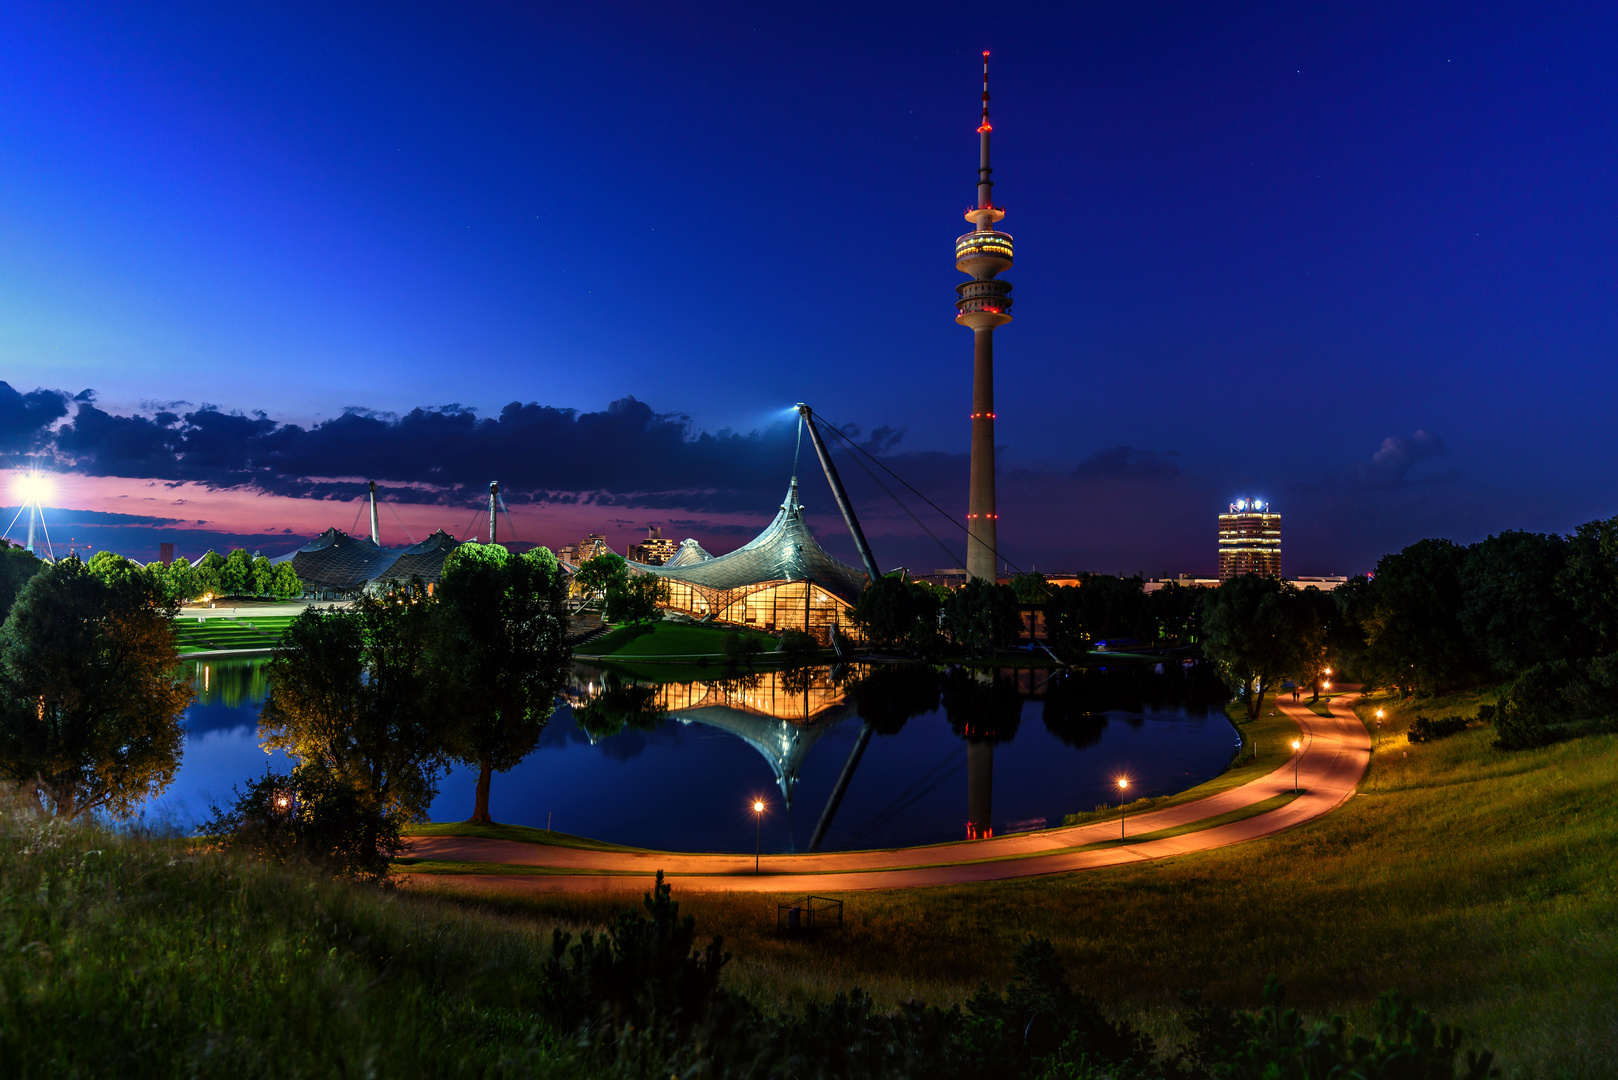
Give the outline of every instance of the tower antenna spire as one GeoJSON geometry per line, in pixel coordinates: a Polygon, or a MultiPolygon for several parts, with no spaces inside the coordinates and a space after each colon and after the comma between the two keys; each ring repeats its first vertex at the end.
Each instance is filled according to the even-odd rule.
{"type": "MultiPolygon", "coordinates": [[[[980,135],[980,160],[977,204],[979,209],[992,208],[992,194],[993,182],[991,178],[992,170],[990,166],[990,136],[992,129],[989,111],[990,94],[988,84],[988,68],[989,50],[984,50],[983,55],[983,79],[981,124],[977,130],[980,135]]],[[[979,222],[979,228],[988,228],[989,222],[979,222]]]]}

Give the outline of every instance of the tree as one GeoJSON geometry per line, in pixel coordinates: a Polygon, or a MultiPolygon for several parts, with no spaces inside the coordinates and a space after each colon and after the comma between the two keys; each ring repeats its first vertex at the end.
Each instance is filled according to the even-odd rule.
{"type": "Polygon", "coordinates": [[[135,575],[144,573],[144,568],[121,555],[104,550],[93,555],[86,564],[86,569],[91,575],[108,584],[114,584],[135,575]]]}
{"type": "Polygon", "coordinates": [[[655,620],[658,616],[660,605],[668,602],[670,592],[668,584],[661,578],[651,574],[639,573],[631,575],[627,573],[607,587],[604,617],[608,623],[627,624],[655,620]]]}
{"type": "Polygon", "coordinates": [[[308,609],[290,624],[270,662],[270,689],[260,715],[260,735],[266,749],[279,749],[351,788],[385,819],[414,820],[424,817],[436,790],[437,776],[446,758],[444,722],[429,696],[425,658],[430,606],[418,581],[379,597],[364,597],[350,610],[308,609]]]}
{"type": "Polygon", "coordinates": [[[431,661],[443,698],[442,707],[456,719],[450,742],[452,757],[479,770],[471,822],[491,823],[488,805],[492,773],[509,771],[535,749],[566,678],[572,651],[565,645],[567,584],[553,555],[542,548],[515,558],[497,545],[463,544],[448,556],[438,587],[437,622],[431,661]]]}
{"type": "Polygon", "coordinates": [[[209,550],[193,568],[191,576],[192,597],[224,595],[222,572],[226,562],[225,558],[215,551],[209,550]]]}
{"type": "Polygon", "coordinates": [[[24,587],[46,564],[24,547],[13,545],[8,541],[0,540],[0,622],[3,622],[24,587]]]}
{"type": "Polygon", "coordinates": [[[176,773],[183,742],[180,716],[193,697],[190,684],[174,677],[178,661],[171,624],[175,608],[146,573],[125,574],[110,583],[94,576],[78,558],[70,557],[41,570],[25,586],[0,633],[0,777],[28,793],[42,811],[70,819],[96,809],[126,817],[140,801],[164,791],[176,773]]]}
{"type": "Polygon", "coordinates": [[[182,558],[176,559],[166,566],[155,564],[149,566],[159,577],[165,594],[169,599],[183,602],[192,599],[201,594],[202,590],[197,588],[196,572],[188,561],[182,558]]]}
{"type": "Polygon", "coordinates": [[[290,560],[275,566],[270,588],[271,594],[278,599],[294,599],[303,595],[303,585],[290,560]]]}
{"type": "Polygon", "coordinates": [[[851,619],[862,629],[869,644],[878,649],[908,648],[917,651],[927,652],[937,636],[938,615],[943,602],[932,587],[920,582],[905,580],[898,576],[885,576],[867,586],[854,606],[851,619]]]}
{"type": "Polygon", "coordinates": [[[1604,655],[1618,651],[1618,515],[1608,519],[1588,522],[1579,526],[1569,541],[1565,564],[1557,583],[1558,594],[1570,605],[1593,654],[1604,655]]]}
{"type": "Polygon", "coordinates": [[[1308,607],[1294,588],[1273,578],[1249,574],[1228,580],[1202,598],[1203,653],[1217,664],[1232,690],[1243,696],[1248,720],[1259,717],[1265,695],[1283,679],[1306,671],[1312,649],[1317,648],[1318,632],[1308,607]]]}
{"type": "Polygon", "coordinates": [[[1196,643],[1200,637],[1200,615],[1203,592],[1202,587],[1169,582],[1153,592],[1143,595],[1147,621],[1155,630],[1155,639],[1161,643],[1173,645],[1196,643]]]}
{"type": "Polygon", "coordinates": [[[1365,619],[1367,672],[1381,685],[1411,685],[1430,691],[1455,686],[1477,675],[1483,665],[1459,619],[1465,599],[1459,572],[1467,552],[1449,540],[1427,538],[1379,560],[1372,582],[1372,607],[1365,619]]]}
{"type": "Polygon", "coordinates": [[[1565,537],[1508,530],[1470,546],[1458,573],[1463,596],[1459,620],[1477,649],[1498,676],[1510,677],[1538,663],[1588,654],[1589,642],[1568,598],[1556,589],[1566,567],[1570,545],[1565,537]]]}
{"type": "Polygon", "coordinates": [[[251,565],[251,575],[250,592],[256,596],[266,596],[271,593],[275,575],[275,569],[268,558],[262,555],[258,555],[253,558],[251,565]]]}
{"type": "Polygon", "coordinates": [[[1091,636],[1086,627],[1082,587],[1076,586],[1058,586],[1050,589],[1045,611],[1046,642],[1055,649],[1070,653],[1086,652],[1090,649],[1091,636]]]}
{"type": "Polygon", "coordinates": [[[1011,580],[1010,585],[1020,602],[1024,604],[1043,604],[1049,599],[1051,589],[1045,577],[1036,571],[1014,575],[1011,580]]]}
{"type": "Polygon", "coordinates": [[[585,561],[579,566],[573,577],[573,584],[588,596],[603,597],[613,587],[627,580],[628,574],[627,564],[623,557],[611,552],[604,552],[585,561]]]}
{"type": "Polygon", "coordinates": [[[253,581],[252,558],[245,549],[237,548],[231,551],[219,571],[221,588],[223,595],[235,596],[248,594],[252,591],[253,581]]]}
{"type": "Polygon", "coordinates": [[[1010,587],[979,579],[974,579],[950,595],[944,606],[945,621],[953,641],[975,654],[990,653],[1015,645],[1021,632],[1022,621],[1016,596],[1010,587]]]}

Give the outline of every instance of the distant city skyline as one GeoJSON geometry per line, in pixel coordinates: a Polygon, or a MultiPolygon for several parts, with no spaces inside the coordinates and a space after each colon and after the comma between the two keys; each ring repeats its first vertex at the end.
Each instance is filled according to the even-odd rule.
{"type": "MultiPolygon", "coordinates": [[[[1605,416],[1617,396],[1618,94],[1606,72],[1618,41],[1618,11],[1598,6],[1515,13],[1459,5],[1325,12],[1277,5],[1006,9],[981,32],[969,6],[784,10],[720,4],[698,23],[653,4],[590,9],[281,8],[272,13],[181,3],[158,10],[81,9],[22,2],[0,17],[0,473],[41,463],[57,476],[51,535],[155,559],[158,546],[288,548],[330,526],[348,530],[368,479],[389,493],[382,533],[467,532],[489,480],[499,479],[520,538],[559,546],[600,530],[619,551],[653,525],[719,552],[758,533],[793,466],[792,402],[809,401],[951,514],[947,523],[903,491],[942,548],[850,461],[839,464],[880,563],[927,570],[963,564],[971,399],[941,228],[974,199],[961,151],[975,119],[962,109],[987,48],[996,63],[997,195],[1018,224],[1018,321],[996,355],[997,548],[1016,565],[1151,575],[1213,574],[1209,516],[1235,498],[1259,493],[1287,511],[1287,574],[1349,574],[1426,535],[1472,541],[1507,528],[1559,531],[1618,512],[1618,432],[1605,416]]],[[[800,462],[809,521],[832,554],[856,562],[824,483],[800,462]]]]}

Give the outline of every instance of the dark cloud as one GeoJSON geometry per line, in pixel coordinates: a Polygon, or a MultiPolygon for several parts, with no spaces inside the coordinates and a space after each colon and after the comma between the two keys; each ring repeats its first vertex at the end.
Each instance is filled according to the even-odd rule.
{"type": "Polygon", "coordinates": [[[0,381],[0,453],[22,453],[35,450],[45,442],[51,425],[68,414],[70,397],[61,391],[38,389],[25,394],[15,390],[8,382],[0,381]]]}
{"type": "MultiPolygon", "coordinates": [[[[1358,463],[1353,470],[1353,483],[1359,487],[1374,490],[1387,490],[1402,487],[1412,482],[1409,475],[1414,466],[1423,461],[1446,456],[1445,445],[1441,438],[1424,430],[1417,430],[1410,438],[1388,436],[1369,462],[1358,463]]],[[[1445,479],[1449,477],[1432,476],[1429,480],[1445,479]]]]}
{"type": "MultiPolygon", "coordinates": [[[[87,525],[110,527],[147,527],[175,525],[187,520],[169,517],[90,510],[46,508],[48,525],[53,528],[87,525]]],[[[0,512],[8,520],[20,510],[17,506],[0,507],[0,512]]]]}
{"type": "Polygon", "coordinates": [[[363,478],[396,485],[389,496],[402,501],[450,503],[473,499],[493,479],[499,479],[510,502],[577,500],[616,506],[675,507],[716,513],[755,507],[762,492],[773,492],[790,463],[795,427],[787,422],[749,433],[693,431],[687,416],[658,413],[634,398],[623,398],[598,413],[513,402],[491,418],[459,405],[415,409],[400,417],[356,408],[309,428],[274,421],[262,413],[243,414],[205,407],[182,413],[164,410],[148,415],[116,416],[85,400],[55,438],[55,449],[67,465],[88,474],[199,482],[214,487],[241,487],[305,498],[351,498],[353,484],[332,482],[339,478],[363,478]]]}

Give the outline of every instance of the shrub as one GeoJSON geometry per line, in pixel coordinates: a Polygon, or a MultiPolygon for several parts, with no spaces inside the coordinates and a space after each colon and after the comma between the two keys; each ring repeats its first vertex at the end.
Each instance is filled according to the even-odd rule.
{"type": "Polygon", "coordinates": [[[388,877],[390,863],[403,849],[400,818],[381,809],[376,802],[317,767],[302,765],[290,775],[267,772],[262,779],[235,790],[236,798],[229,808],[211,806],[212,817],[198,828],[200,833],[215,838],[222,849],[242,853],[258,860],[280,864],[304,861],[339,877],[378,881],[388,877]]]}
{"type": "Polygon", "coordinates": [[[778,649],[792,662],[801,662],[814,659],[819,654],[820,648],[816,639],[804,631],[790,629],[783,632],[779,639],[778,649]]]}
{"type": "Polygon", "coordinates": [[[1476,719],[1482,723],[1490,723],[1494,722],[1498,712],[1496,704],[1486,703],[1478,706],[1476,714],[1476,719]]]}
{"type": "Polygon", "coordinates": [[[1465,730],[1468,722],[1466,718],[1458,715],[1453,715],[1435,721],[1423,716],[1417,716],[1407,734],[1408,742],[1413,743],[1424,743],[1434,739],[1444,738],[1465,730]]]}
{"type": "Polygon", "coordinates": [[[1532,748],[1546,744],[1551,738],[1549,723],[1567,718],[1571,710],[1563,693],[1576,674],[1574,667],[1564,660],[1534,665],[1516,678],[1503,693],[1496,719],[1496,748],[1511,750],[1532,748]]]}
{"type": "Polygon", "coordinates": [[[750,634],[744,635],[736,630],[725,634],[722,651],[730,664],[751,666],[753,659],[762,652],[762,646],[758,638],[750,634]]]}

